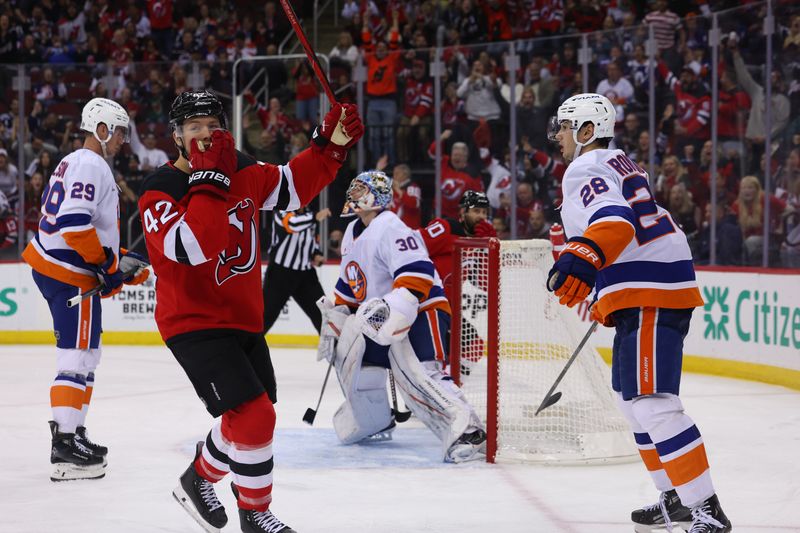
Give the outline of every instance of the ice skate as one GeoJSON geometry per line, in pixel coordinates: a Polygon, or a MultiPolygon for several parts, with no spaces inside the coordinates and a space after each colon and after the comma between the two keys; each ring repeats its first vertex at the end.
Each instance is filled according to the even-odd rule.
{"type": "Polygon", "coordinates": [[[638,533],[648,533],[654,530],[664,530],[671,531],[674,525],[679,525],[685,529],[690,526],[692,519],[691,510],[683,505],[674,489],[664,492],[662,492],[657,503],[635,510],[631,514],[631,519],[635,525],[635,531],[638,533]]]}
{"type": "Polygon", "coordinates": [[[89,439],[87,431],[84,426],[78,426],[76,429],[75,440],[83,446],[89,449],[93,455],[99,456],[103,458],[103,466],[107,466],[107,458],[108,448],[104,446],[95,443],[89,439]]]}
{"type": "Polygon", "coordinates": [[[99,479],[105,475],[105,471],[102,457],[92,454],[90,450],[78,442],[73,433],[60,433],[57,422],[49,421],[52,437],[51,457],[50,461],[55,466],[50,478],[53,482],[85,479],[99,479]]]}
{"type": "Polygon", "coordinates": [[[726,533],[732,531],[732,526],[730,521],[721,509],[717,496],[714,495],[698,506],[691,509],[691,515],[693,519],[691,526],[687,531],[689,533],[726,533]]]}
{"type": "Polygon", "coordinates": [[[470,432],[466,432],[459,437],[449,448],[444,461],[448,462],[459,463],[474,460],[485,457],[486,451],[486,433],[481,429],[475,429],[470,432]]]}
{"type": "Polygon", "coordinates": [[[269,510],[261,512],[239,509],[241,528],[243,533],[296,533],[296,531],[284,524],[269,510]]]}
{"type": "MultiPolygon", "coordinates": [[[[223,507],[216,494],[213,484],[200,476],[194,469],[194,459],[187,469],[180,478],[180,483],[173,491],[173,496],[186,510],[205,530],[211,533],[218,533],[227,524],[228,518],[223,507]]],[[[197,443],[195,460],[199,457],[203,445],[202,441],[197,443]]]]}

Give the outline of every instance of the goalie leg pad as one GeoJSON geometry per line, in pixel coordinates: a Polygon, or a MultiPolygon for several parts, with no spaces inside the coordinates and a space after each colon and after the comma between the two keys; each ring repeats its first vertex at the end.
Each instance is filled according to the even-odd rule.
{"type": "Polygon", "coordinates": [[[479,429],[483,429],[481,422],[474,410],[467,402],[461,390],[455,385],[450,377],[441,371],[441,364],[435,361],[422,363],[418,360],[408,338],[392,345],[390,352],[390,363],[400,392],[406,404],[417,417],[443,442],[443,459],[448,461],[448,453],[453,444],[464,434],[479,429]]]}
{"type": "MultiPolygon", "coordinates": [[[[392,425],[392,416],[386,390],[387,370],[383,368],[371,366],[362,367],[353,381],[354,387],[346,395],[346,399],[336,412],[333,419],[334,428],[339,439],[344,444],[353,444],[380,432],[391,431],[387,429],[392,425]]],[[[382,440],[388,440],[385,436],[382,440]]]]}

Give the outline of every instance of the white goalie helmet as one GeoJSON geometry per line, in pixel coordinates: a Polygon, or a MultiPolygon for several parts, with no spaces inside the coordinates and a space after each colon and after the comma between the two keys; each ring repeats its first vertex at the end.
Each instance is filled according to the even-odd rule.
{"type": "Polygon", "coordinates": [[[353,216],[362,211],[381,211],[389,207],[392,201],[392,178],[378,170],[370,170],[358,174],[352,181],[347,191],[345,204],[341,216],[345,217],[353,216]]]}
{"type": "Polygon", "coordinates": [[[125,109],[119,104],[112,100],[104,98],[93,98],[84,107],[82,111],[80,129],[94,135],[97,140],[104,144],[108,142],[117,128],[123,128],[125,136],[124,141],[129,143],[130,137],[130,119],[125,109]],[[105,139],[100,139],[97,133],[97,126],[102,123],[108,127],[108,137],[105,139]]]}
{"type": "Polygon", "coordinates": [[[581,148],[599,138],[613,138],[616,118],[616,112],[614,106],[608,98],[602,95],[594,93],[584,93],[570,97],[559,106],[556,116],[551,118],[548,137],[552,141],[556,141],[555,136],[559,132],[564,121],[568,121],[576,146],[575,158],[579,155],[581,148]],[[584,143],[580,143],[577,138],[578,130],[587,122],[594,124],[594,135],[584,143]]]}

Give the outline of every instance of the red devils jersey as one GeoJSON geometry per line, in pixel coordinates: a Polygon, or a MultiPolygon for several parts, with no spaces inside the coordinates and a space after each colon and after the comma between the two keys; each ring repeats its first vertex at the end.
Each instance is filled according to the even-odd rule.
{"type": "Polygon", "coordinates": [[[156,170],[143,183],[139,205],[149,257],[157,278],[156,285],[157,303],[155,317],[160,333],[165,341],[178,334],[210,329],[234,329],[260,333],[263,328],[263,311],[258,224],[259,209],[296,210],[310,202],[335,176],[340,164],[312,146],[283,166],[261,163],[240,152],[227,200],[205,192],[190,193],[188,186],[188,175],[169,163],[156,170]]]}
{"type": "Polygon", "coordinates": [[[425,227],[419,230],[421,236],[428,251],[429,256],[442,281],[446,296],[452,307],[451,294],[454,243],[455,239],[467,236],[462,223],[452,219],[442,218],[435,218],[425,227]]]}

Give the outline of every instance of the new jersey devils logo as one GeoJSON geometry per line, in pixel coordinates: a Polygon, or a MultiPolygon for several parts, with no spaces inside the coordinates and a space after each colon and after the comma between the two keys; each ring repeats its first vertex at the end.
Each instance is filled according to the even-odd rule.
{"type": "Polygon", "coordinates": [[[254,218],[256,209],[251,199],[247,198],[228,211],[229,229],[229,241],[227,247],[220,254],[216,269],[216,280],[219,286],[232,277],[249,272],[257,263],[258,253],[257,230],[254,218]]]}

